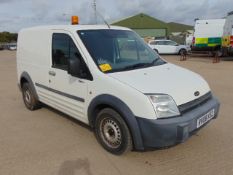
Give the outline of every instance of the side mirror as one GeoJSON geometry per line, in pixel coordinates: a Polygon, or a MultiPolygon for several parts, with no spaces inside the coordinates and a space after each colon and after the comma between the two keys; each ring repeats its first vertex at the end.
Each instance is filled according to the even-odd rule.
{"type": "Polygon", "coordinates": [[[81,57],[78,57],[74,59],[69,59],[68,62],[68,74],[72,75],[72,76],[85,79],[92,80],[92,77],[87,67],[84,62],[79,58],[81,57]]]}
{"type": "Polygon", "coordinates": [[[81,64],[80,59],[69,59],[68,62],[68,74],[72,75],[73,76],[79,77],[81,64]]]}

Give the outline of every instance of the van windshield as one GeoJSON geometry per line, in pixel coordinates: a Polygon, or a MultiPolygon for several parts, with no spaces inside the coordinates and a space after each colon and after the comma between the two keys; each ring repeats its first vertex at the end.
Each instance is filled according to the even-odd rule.
{"type": "Polygon", "coordinates": [[[78,31],[78,34],[88,51],[101,71],[106,73],[113,72],[125,71],[130,70],[137,69],[165,64],[166,62],[161,59],[158,54],[149,47],[147,45],[135,32],[124,30],[104,29],[99,30],[82,30],[78,31]]]}

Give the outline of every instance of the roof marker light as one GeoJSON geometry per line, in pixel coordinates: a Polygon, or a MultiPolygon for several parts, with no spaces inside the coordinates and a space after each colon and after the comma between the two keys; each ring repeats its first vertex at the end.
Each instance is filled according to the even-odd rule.
{"type": "Polygon", "coordinates": [[[79,17],[77,16],[72,16],[71,21],[72,21],[72,25],[78,25],[79,23],[79,17]]]}

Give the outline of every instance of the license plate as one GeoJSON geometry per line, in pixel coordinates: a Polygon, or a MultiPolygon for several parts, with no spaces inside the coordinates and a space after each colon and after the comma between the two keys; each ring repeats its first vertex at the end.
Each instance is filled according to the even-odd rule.
{"type": "Polygon", "coordinates": [[[197,128],[201,127],[203,125],[213,118],[215,113],[215,110],[213,109],[206,114],[197,120],[197,128]]]}

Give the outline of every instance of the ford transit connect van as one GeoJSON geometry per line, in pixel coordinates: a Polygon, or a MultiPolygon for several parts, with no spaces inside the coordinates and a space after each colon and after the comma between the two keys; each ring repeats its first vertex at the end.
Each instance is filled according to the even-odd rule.
{"type": "Polygon", "coordinates": [[[164,60],[157,54],[134,32],[127,28],[111,26],[93,25],[66,25],[64,26],[49,26],[24,29],[20,31],[18,39],[17,61],[18,83],[22,93],[25,106],[30,110],[35,110],[41,107],[41,104],[46,104],[90,126],[94,130],[97,140],[106,150],[114,154],[121,154],[131,150],[144,150],[150,148],[158,148],[171,146],[185,141],[195,132],[217,117],[219,109],[219,102],[213,95],[206,81],[199,75],[188,70],[169,63],[164,60]]]}

